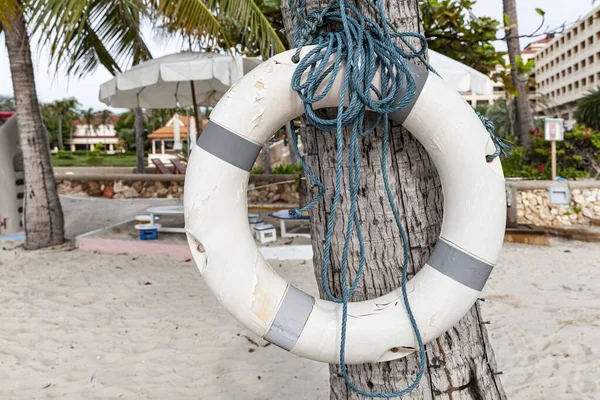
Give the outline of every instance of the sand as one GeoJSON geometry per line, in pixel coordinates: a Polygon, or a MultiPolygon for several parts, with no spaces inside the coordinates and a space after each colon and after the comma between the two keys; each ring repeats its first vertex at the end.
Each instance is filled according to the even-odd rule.
{"type": "MultiPolygon", "coordinates": [[[[50,251],[24,252],[15,242],[0,242],[0,399],[266,399],[328,399],[328,366],[297,358],[251,335],[222,309],[206,287],[192,262],[177,261],[166,256],[117,256],[87,253],[66,247],[50,251]]],[[[504,373],[502,380],[510,399],[599,399],[600,392],[600,245],[556,242],[549,248],[507,245],[486,289],[487,300],[483,305],[484,316],[493,322],[489,327],[500,368],[504,373]]],[[[274,268],[292,283],[316,294],[316,289],[310,261],[273,262],[274,268]]]]}

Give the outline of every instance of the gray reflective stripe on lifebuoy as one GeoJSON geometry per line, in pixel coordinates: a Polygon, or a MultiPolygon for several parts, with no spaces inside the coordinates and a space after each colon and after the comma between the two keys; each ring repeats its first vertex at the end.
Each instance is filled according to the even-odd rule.
{"type": "MultiPolygon", "coordinates": [[[[416,86],[414,95],[410,103],[401,109],[388,115],[389,119],[397,123],[402,124],[406,119],[412,110],[420,95],[427,80],[429,73],[427,69],[418,66],[411,62],[407,62],[408,68],[415,81],[416,86]]],[[[404,97],[406,89],[406,81],[397,97],[398,103],[404,97]]]]}
{"type": "Polygon", "coordinates": [[[453,246],[442,239],[439,239],[434,248],[427,263],[429,265],[438,271],[460,283],[473,289],[478,291],[482,290],[493,268],[493,266],[470,255],[460,249],[453,246]]]}
{"type": "Polygon", "coordinates": [[[197,145],[206,151],[228,163],[246,171],[251,170],[257,158],[262,146],[250,141],[215,123],[210,121],[205,128],[197,141],[197,145]]]}
{"type": "Polygon", "coordinates": [[[288,287],[278,311],[271,326],[264,339],[288,351],[292,349],[298,340],[311,313],[315,302],[315,298],[289,284],[288,287]]]}

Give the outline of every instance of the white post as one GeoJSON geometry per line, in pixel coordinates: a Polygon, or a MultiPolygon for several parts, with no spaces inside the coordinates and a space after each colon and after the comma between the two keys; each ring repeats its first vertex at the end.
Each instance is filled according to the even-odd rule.
{"type": "Polygon", "coordinates": [[[156,140],[152,140],[152,154],[156,154],[156,140]]]}
{"type": "Polygon", "coordinates": [[[552,176],[552,180],[556,180],[557,176],[556,166],[556,141],[552,140],[554,141],[551,141],[551,162],[552,176]]]}
{"type": "Polygon", "coordinates": [[[165,154],[166,150],[165,152],[165,141],[163,140],[161,140],[161,154],[165,154]]]}
{"type": "Polygon", "coordinates": [[[180,132],[180,123],[179,114],[175,113],[173,122],[174,136],[174,142],[173,149],[177,151],[182,149],[182,146],[180,132]]]}
{"type": "Polygon", "coordinates": [[[556,141],[560,141],[564,140],[564,120],[556,118],[546,118],[544,122],[544,135],[546,140],[551,141],[551,160],[552,180],[556,180],[557,176],[557,172],[556,147],[556,141]]]}

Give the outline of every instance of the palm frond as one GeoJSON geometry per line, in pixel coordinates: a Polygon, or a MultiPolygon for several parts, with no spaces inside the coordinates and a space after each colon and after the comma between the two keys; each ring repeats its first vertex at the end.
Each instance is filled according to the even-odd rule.
{"type": "Polygon", "coordinates": [[[147,12],[145,0],[47,0],[43,2],[33,2],[31,10],[33,30],[51,33],[41,35],[41,44],[49,46],[51,58],[56,67],[65,66],[69,72],[80,76],[90,72],[102,64],[112,75],[120,71],[120,66],[132,60],[134,64],[152,58],[140,30],[141,19],[147,12]]]}
{"type": "Polygon", "coordinates": [[[240,26],[247,27],[246,34],[246,40],[256,42],[261,50],[262,54],[268,54],[268,49],[272,49],[274,53],[285,51],[285,46],[270,22],[261,9],[256,0],[220,0],[219,5],[219,12],[220,16],[233,19],[238,22],[240,26]]]}
{"type": "Polygon", "coordinates": [[[209,46],[215,43],[220,39],[224,40],[228,46],[232,46],[217,16],[215,10],[218,8],[215,0],[201,1],[203,0],[152,0],[151,5],[154,17],[158,19],[162,20],[167,31],[171,33],[178,33],[184,36],[191,37],[201,41],[205,46],[209,46]]]}
{"type": "Polygon", "coordinates": [[[15,17],[18,13],[21,6],[20,5],[18,0],[0,0],[0,33],[2,33],[2,29],[6,29],[2,26],[7,25],[7,27],[10,23],[10,19],[15,17]]]}

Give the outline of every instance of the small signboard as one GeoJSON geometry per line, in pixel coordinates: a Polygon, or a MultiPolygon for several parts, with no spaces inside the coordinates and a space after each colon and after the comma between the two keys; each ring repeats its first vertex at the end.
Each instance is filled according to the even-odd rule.
{"type": "Polygon", "coordinates": [[[544,131],[545,135],[545,140],[550,141],[564,141],[564,119],[559,119],[545,118],[545,127],[544,131]]]}

